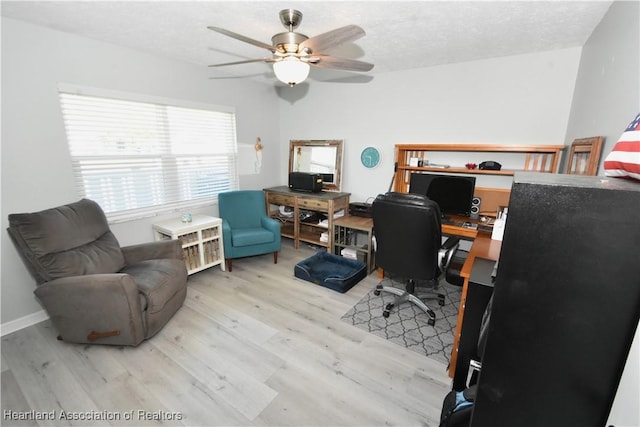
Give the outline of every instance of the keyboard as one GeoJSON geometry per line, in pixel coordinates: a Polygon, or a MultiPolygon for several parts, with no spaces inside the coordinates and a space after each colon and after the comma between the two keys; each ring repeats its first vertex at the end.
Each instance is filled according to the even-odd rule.
{"type": "Polygon", "coordinates": [[[455,225],[456,222],[461,222],[459,221],[455,221],[450,217],[445,217],[447,216],[443,217],[442,216],[441,223],[444,224],[451,225],[455,225]]]}
{"type": "Polygon", "coordinates": [[[455,220],[449,217],[446,217],[442,218],[441,223],[445,225],[450,225],[458,227],[472,229],[476,229],[478,228],[477,224],[469,222],[467,222],[459,220],[455,220]]]}

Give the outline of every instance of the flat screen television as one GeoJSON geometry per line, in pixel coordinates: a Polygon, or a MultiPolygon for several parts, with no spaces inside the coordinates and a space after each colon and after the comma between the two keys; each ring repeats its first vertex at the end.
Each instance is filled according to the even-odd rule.
{"type": "Polygon", "coordinates": [[[461,176],[440,174],[424,173],[411,173],[409,192],[426,195],[430,199],[438,203],[442,216],[453,215],[469,216],[471,211],[472,199],[474,194],[476,177],[470,176],[461,176]]]}

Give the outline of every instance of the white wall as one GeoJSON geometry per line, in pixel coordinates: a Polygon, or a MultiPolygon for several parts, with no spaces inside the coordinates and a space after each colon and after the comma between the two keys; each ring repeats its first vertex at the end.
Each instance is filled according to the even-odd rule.
{"type": "MultiPolygon", "coordinates": [[[[626,127],[640,111],[640,2],[614,2],[583,48],[566,138],[567,144],[576,138],[595,136],[599,135],[606,137],[598,175],[605,175],[602,166],[604,159],[626,127]]],[[[607,425],[624,426],[640,426],[640,408],[637,403],[640,392],[640,331],[636,330],[636,334],[609,418],[607,425]]]]}
{"type": "Polygon", "coordinates": [[[605,175],[602,167],[606,153],[610,152],[620,135],[640,111],[640,3],[636,1],[615,1],[583,48],[565,143],[570,144],[574,139],[595,136],[605,136],[605,142],[598,175],[605,175]]]}
{"type": "MultiPolygon", "coordinates": [[[[40,311],[41,307],[32,294],[35,285],[19,258],[6,232],[8,213],[36,211],[74,201],[79,198],[73,186],[71,168],[57,93],[58,82],[213,104],[232,106],[236,109],[238,142],[253,144],[259,135],[264,146],[263,168],[260,175],[245,175],[240,177],[241,187],[248,189],[280,184],[281,160],[279,150],[277,95],[273,86],[242,80],[210,80],[207,68],[175,61],[9,19],[2,18],[2,229],[2,285],[2,324],[40,311]]],[[[159,218],[115,224],[112,228],[122,245],[152,240],[151,223],[159,218]]],[[[217,205],[202,210],[217,215],[217,205]]]]}
{"type": "MultiPolygon", "coordinates": [[[[377,75],[367,84],[349,84],[312,82],[305,87],[290,88],[290,99],[281,100],[281,139],[345,139],[343,191],[352,192],[352,200],[362,201],[388,190],[393,173],[394,145],[398,143],[440,142],[445,143],[564,144],[566,129],[580,54],[579,48],[507,57],[377,75]],[[377,168],[369,171],[359,163],[360,150],[369,145],[377,146],[382,151],[383,163],[377,168]],[[297,98],[295,91],[303,89],[307,94],[297,98]]],[[[512,178],[478,177],[477,186],[510,188],[512,178]]],[[[282,162],[286,165],[289,152],[283,147],[282,162]]],[[[282,90],[283,96],[287,97],[287,90],[282,90]]]]}

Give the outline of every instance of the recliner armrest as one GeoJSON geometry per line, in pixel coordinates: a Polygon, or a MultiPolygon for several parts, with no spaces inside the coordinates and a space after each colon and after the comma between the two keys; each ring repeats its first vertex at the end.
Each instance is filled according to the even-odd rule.
{"type": "Polygon", "coordinates": [[[157,241],[123,247],[121,248],[125,261],[126,265],[131,265],[141,261],[153,259],[182,259],[182,255],[180,242],[177,240],[164,240],[162,241],[157,241]]]}
{"type": "Polygon", "coordinates": [[[113,335],[106,335],[95,342],[105,344],[118,345],[138,345],[145,337],[145,329],[139,292],[137,286],[129,275],[117,273],[115,274],[101,274],[61,278],[39,285],[34,292],[45,308],[62,339],[69,342],[86,343],[94,342],[90,337],[91,335],[118,332],[113,335]]]}
{"type": "Polygon", "coordinates": [[[445,241],[440,248],[438,255],[438,264],[441,271],[445,271],[451,260],[456,250],[459,246],[460,238],[455,236],[451,236],[445,241]]]}

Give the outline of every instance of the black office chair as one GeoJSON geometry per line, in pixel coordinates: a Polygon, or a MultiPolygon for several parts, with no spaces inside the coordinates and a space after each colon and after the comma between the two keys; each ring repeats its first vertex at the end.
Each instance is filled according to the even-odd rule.
{"type": "MultiPolygon", "coordinates": [[[[387,305],[383,312],[383,317],[388,317],[391,309],[406,301],[414,304],[429,316],[428,324],[435,325],[435,312],[422,301],[425,295],[417,296],[415,292],[416,280],[427,281],[433,291],[437,289],[439,275],[444,272],[460,241],[458,237],[451,237],[442,245],[441,216],[438,205],[423,195],[389,192],[376,198],[373,203],[372,210],[376,243],[376,264],[386,272],[392,273],[406,279],[406,290],[388,286],[378,285],[374,292],[377,296],[382,292],[388,292],[396,295],[394,302],[387,305]]],[[[440,305],[444,305],[444,295],[436,293],[433,297],[438,298],[440,305]]]]}

